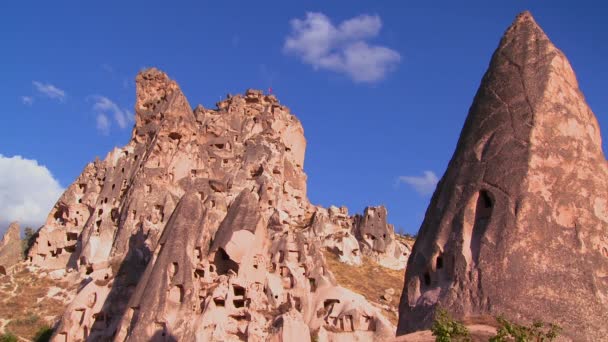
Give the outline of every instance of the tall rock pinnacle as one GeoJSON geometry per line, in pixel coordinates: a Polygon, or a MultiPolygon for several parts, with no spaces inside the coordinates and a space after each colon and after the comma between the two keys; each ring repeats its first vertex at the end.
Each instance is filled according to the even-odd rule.
{"type": "Polygon", "coordinates": [[[410,249],[396,240],[392,226],[387,223],[385,208],[369,208],[362,219],[349,218],[345,209],[315,207],[309,203],[306,192],[306,176],[303,169],[306,143],[300,121],[273,96],[254,90],[219,101],[216,109],[191,108],[177,84],[161,71],[149,68],[137,76],[136,122],[129,144],[111,151],[106,158],[87,165],[81,175],[65,192],[52,210],[29,253],[29,261],[34,265],[48,269],[77,269],[83,284],[61,318],[54,337],[56,341],[100,340],[129,341],[269,341],[308,341],[312,335],[334,342],[344,338],[361,341],[384,340],[394,336],[394,325],[363,297],[339,286],[325,262],[323,248],[332,247],[345,262],[361,263],[361,254],[369,255],[380,264],[402,269],[410,249]],[[382,244],[368,246],[354,237],[364,235],[370,240],[381,234],[382,244]],[[380,219],[373,219],[376,212],[383,214],[380,219]]]}
{"type": "Polygon", "coordinates": [[[20,234],[20,227],[18,222],[12,222],[9,226],[3,237],[0,240],[0,275],[6,274],[8,269],[23,259],[22,244],[20,234]]]}
{"type": "Polygon", "coordinates": [[[403,294],[401,299],[398,335],[429,327],[436,307],[443,307],[460,319],[502,314],[517,321],[530,322],[538,319],[563,326],[565,336],[578,341],[599,341],[608,336],[608,195],[608,166],[602,151],[598,122],[585,101],[568,60],[551,42],[529,13],[521,13],[504,35],[478,90],[461,133],[456,150],[433,196],[408,263],[403,294]]]}

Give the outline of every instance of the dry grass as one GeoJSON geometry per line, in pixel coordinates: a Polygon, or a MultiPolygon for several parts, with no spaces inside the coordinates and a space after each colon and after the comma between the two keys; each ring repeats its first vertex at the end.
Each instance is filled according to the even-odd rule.
{"type": "Polygon", "coordinates": [[[46,326],[53,325],[54,322],[49,322],[44,318],[51,317],[57,318],[64,310],[66,303],[58,298],[50,298],[46,296],[52,285],[61,288],[65,288],[66,284],[46,278],[39,277],[35,274],[30,272],[24,267],[20,265],[12,277],[8,276],[4,276],[0,278],[0,318],[10,320],[5,327],[5,332],[10,332],[22,338],[30,340],[33,338],[37,331],[46,326]]]}
{"type": "MultiPolygon", "coordinates": [[[[380,266],[372,260],[365,257],[361,266],[353,266],[340,262],[337,256],[331,252],[325,251],[325,257],[329,268],[340,285],[364,296],[368,301],[378,303],[385,303],[397,309],[403,287],[404,281],[404,270],[396,271],[380,266]],[[381,297],[388,288],[393,288],[395,292],[390,303],[383,302],[381,297]]],[[[396,313],[392,311],[382,310],[393,324],[397,324],[398,317],[396,313]]]]}

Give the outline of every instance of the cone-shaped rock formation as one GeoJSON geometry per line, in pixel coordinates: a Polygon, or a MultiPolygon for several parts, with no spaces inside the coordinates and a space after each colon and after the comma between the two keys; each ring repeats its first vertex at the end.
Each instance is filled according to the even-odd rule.
{"type": "Polygon", "coordinates": [[[136,124],[130,141],[125,147],[115,149],[102,161],[91,162],[57,202],[29,253],[30,263],[48,269],[66,268],[78,270],[84,279],[78,293],[63,315],[54,336],[55,341],[104,340],[127,341],[169,340],[192,341],[270,340],[274,341],[307,340],[314,334],[333,342],[339,339],[362,340],[385,339],[394,334],[394,328],[382,314],[362,297],[339,286],[325,264],[321,248],[331,243],[347,261],[356,262],[361,248],[393,268],[403,268],[409,249],[395,239],[392,226],[386,223],[386,209],[369,208],[366,217],[377,211],[383,217],[358,220],[345,214],[333,216],[334,208],[327,209],[311,206],[306,195],[306,176],[303,170],[305,141],[301,124],[274,96],[250,89],[245,95],[230,96],[211,110],[199,106],[192,110],[177,84],[160,71],[151,68],[137,75],[136,124]],[[364,241],[357,240],[359,229],[370,237],[379,235],[383,241],[363,248],[364,241]]]}
{"type": "Polygon", "coordinates": [[[11,267],[23,259],[22,244],[20,234],[20,227],[18,222],[12,222],[9,226],[3,237],[0,241],[0,275],[6,274],[11,267]]]}
{"type": "Polygon", "coordinates": [[[602,150],[598,123],[579,89],[575,75],[566,57],[551,42],[529,13],[520,14],[501,40],[470,109],[454,154],[435,192],[408,262],[405,287],[401,300],[398,334],[430,327],[434,310],[440,305],[459,318],[501,314],[518,321],[530,322],[537,319],[558,324],[565,329],[565,335],[575,340],[600,341],[608,336],[608,191],[608,166],[602,150]]]}

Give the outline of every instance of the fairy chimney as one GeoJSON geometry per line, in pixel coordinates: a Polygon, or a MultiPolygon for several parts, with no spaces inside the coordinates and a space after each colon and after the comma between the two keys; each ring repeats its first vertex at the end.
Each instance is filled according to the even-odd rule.
{"type": "Polygon", "coordinates": [[[398,335],[430,327],[435,309],[442,307],[461,319],[500,314],[519,322],[529,323],[538,319],[560,325],[566,337],[579,341],[599,341],[608,335],[608,231],[608,165],[602,150],[598,123],[579,88],[574,72],[564,54],[555,47],[528,12],[519,15],[503,37],[478,90],[461,133],[455,152],[433,196],[408,263],[401,302],[398,335]]]}

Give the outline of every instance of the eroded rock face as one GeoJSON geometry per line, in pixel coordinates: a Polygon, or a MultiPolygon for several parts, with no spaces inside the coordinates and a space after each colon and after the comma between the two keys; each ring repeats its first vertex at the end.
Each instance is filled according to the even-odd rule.
{"type": "Polygon", "coordinates": [[[565,336],[577,341],[599,341],[608,335],[608,229],[608,166],[602,150],[598,123],[579,89],[575,75],[566,57],[550,41],[528,12],[521,14],[504,35],[483,79],[462,131],[455,153],[432,199],[408,264],[404,291],[401,299],[398,335],[429,327],[435,307],[442,306],[459,318],[502,314],[517,321],[529,322],[538,319],[563,326],[565,336]]]}
{"type": "Polygon", "coordinates": [[[103,160],[89,164],[56,204],[29,255],[31,262],[45,268],[76,268],[84,279],[81,289],[64,314],[54,336],[55,341],[101,340],[132,341],[290,340],[295,335],[303,342],[315,334],[324,341],[385,339],[394,335],[394,327],[362,297],[340,287],[326,267],[319,239],[309,237],[316,213],[325,210],[311,205],[306,197],[306,176],[303,170],[305,141],[301,124],[274,96],[250,89],[245,95],[230,96],[211,110],[199,106],[192,110],[176,83],[156,69],[148,69],[137,76],[136,124],[130,142],[124,147],[113,151],[103,160]]]}
{"type": "Polygon", "coordinates": [[[18,222],[12,222],[0,242],[0,275],[7,274],[10,268],[23,259],[22,245],[20,235],[20,227],[18,222]]]}
{"type": "Polygon", "coordinates": [[[387,223],[387,209],[382,206],[365,208],[363,215],[357,214],[350,217],[346,207],[339,207],[332,206],[327,209],[318,207],[315,212],[310,227],[304,232],[310,238],[319,240],[323,246],[335,253],[342,262],[353,265],[360,265],[363,261],[362,256],[367,256],[382,266],[396,270],[404,269],[411,250],[410,246],[402,240],[397,239],[392,225],[387,223]]]}
{"type": "Polygon", "coordinates": [[[401,241],[395,239],[394,226],[387,223],[387,217],[388,213],[385,207],[381,206],[378,207],[369,207],[365,208],[364,215],[354,215],[354,226],[355,234],[360,242],[363,253],[370,256],[380,264],[386,267],[394,269],[404,269],[411,251],[409,246],[401,241]]]}

